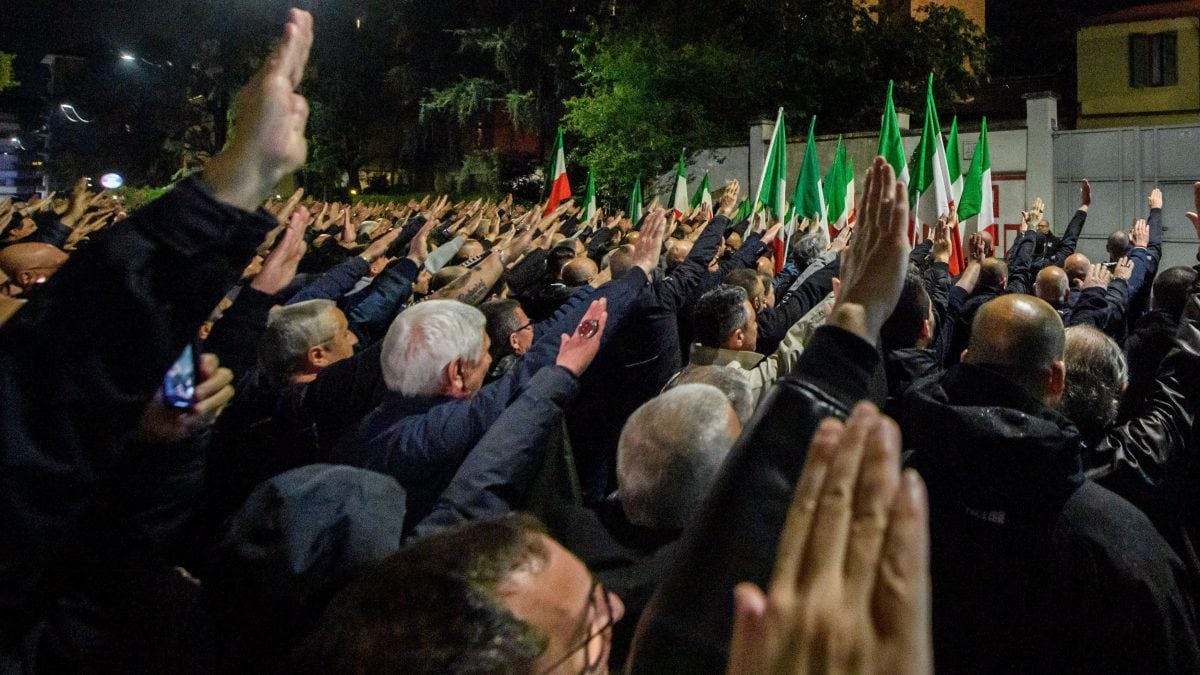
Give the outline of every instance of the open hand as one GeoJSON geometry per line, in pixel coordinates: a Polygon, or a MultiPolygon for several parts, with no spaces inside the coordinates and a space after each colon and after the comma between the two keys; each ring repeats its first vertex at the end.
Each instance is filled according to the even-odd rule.
{"type": "Polygon", "coordinates": [[[1148,205],[1150,209],[1162,209],[1162,191],[1158,188],[1153,188],[1149,194],[1148,199],[1148,205]]]}
{"type": "Polygon", "coordinates": [[[1145,219],[1135,219],[1130,232],[1130,242],[1136,248],[1144,248],[1148,246],[1149,238],[1149,231],[1147,223],[1145,219]]]}
{"type": "Polygon", "coordinates": [[[1120,259],[1114,269],[1112,274],[1113,278],[1128,280],[1132,277],[1134,266],[1133,260],[1126,256],[1120,259]]]}
{"type": "Polygon", "coordinates": [[[932,673],[928,508],[924,484],[914,470],[900,471],[901,438],[898,426],[869,403],[860,403],[845,424],[826,418],[813,437],[779,543],[771,585],[766,595],[753,583],[740,583],[734,591],[735,619],[727,673],[734,674],[852,673],[932,673]]]}
{"type": "Polygon", "coordinates": [[[251,283],[251,287],[264,293],[275,294],[287,287],[295,277],[298,266],[306,251],[307,247],[303,237],[309,214],[306,207],[301,206],[292,213],[290,221],[280,241],[266,257],[260,270],[251,283]]]}
{"type": "Polygon", "coordinates": [[[594,359],[599,350],[601,338],[607,322],[607,298],[601,298],[592,302],[574,333],[569,336],[565,333],[561,335],[561,342],[556,364],[568,370],[578,377],[584,372],[594,359]]]}
{"type": "Polygon", "coordinates": [[[1105,288],[1111,280],[1112,275],[1103,264],[1097,264],[1090,265],[1089,271],[1081,286],[1082,289],[1093,288],[1105,288]]]}
{"type": "Polygon", "coordinates": [[[643,222],[638,239],[633,245],[633,265],[643,270],[648,278],[652,278],[654,272],[658,265],[662,249],[662,243],[666,228],[666,216],[661,208],[650,212],[643,222]]]}
{"type": "Polygon", "coordinates": [[[1090,206],[1091,198],[1091,190],[1089,181],[1085,179],[1081,182],[1080,196],[1081,206],[1083,208],[1090,206]]]}

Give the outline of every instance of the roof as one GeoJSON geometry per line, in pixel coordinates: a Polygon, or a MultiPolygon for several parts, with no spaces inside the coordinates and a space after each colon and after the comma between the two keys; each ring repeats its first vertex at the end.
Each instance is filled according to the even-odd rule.
{"type": "Polygon", "coordinates": [[[1176,1],[1131,7],[1095,17],[1085,22],[1085,25],[1097,25],[1114,24],[1193,16],[1200,16],[1200,0],[1176,0],[1176,1]]]}

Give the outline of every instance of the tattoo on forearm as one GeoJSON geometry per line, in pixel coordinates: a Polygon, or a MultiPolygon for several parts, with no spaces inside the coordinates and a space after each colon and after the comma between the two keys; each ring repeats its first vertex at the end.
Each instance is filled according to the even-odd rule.
{"type": "Polygon", "coordinates": [[[465,288],[462,292],[458,294],[458,299],[464,303],[475,305],[483,301],[486,296],[489,287],[481,280],[477,280],[475,283],[465,288]]]}

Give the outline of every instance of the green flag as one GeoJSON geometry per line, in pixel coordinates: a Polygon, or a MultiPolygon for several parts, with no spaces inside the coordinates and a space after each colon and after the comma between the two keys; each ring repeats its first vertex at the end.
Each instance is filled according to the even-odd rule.
{"type": "Polygon", "coordinates": [[[950,132],[946,142],[947,165],[951,183],[951,194],[952,200],[957,207],[963,191],[963,174],[959,149],[959,138],[957,124],[957,116],[954,116],[950,132]]]}
{"type": "Polygon", "coordinates": [[[877,156],[883,156],[893,168],[899,181],[908,185],[909,179],[909,173],[893,99],[893,82],[889,81],[885,106],[882,118],[877,156]]]}
{"type": "Polygon", "coordinates": [[[596,202],[596,196],[594,176],[592,169],[589,167],[587,185],[583,203],[584,211],[584,222],[589,222],[593,220],[597,211],[596,202]]]}
{"type": "Polygon", "coordinates": [[[982,121],[981,130],[968,171],[963,178],[963,189],[957,214],[964,223],[970,219],[978,217],[974,227],[967,226],[966,231],[972,233],[985,230],[995,222],[993,211],[993,194],[986,117],[982,121]]]}
{"type": "Polygon", "coordinates": [[[643,201],[640,177],[638,175],[631,193],[626,211],[627,215],[636,226],[642,218],[643,214],[643,201]]]}
{"type": "Polygon", "coordinates": [[[750,218],[754,211],[752,202],[750,200],[747,196],[739,205],[737,210],[731,220],[732,223],[736,224],[744,221],[750,218]]]}
{"type": "Polygon", "coordinates": [[[834,162],[823,183],[823,191],[827,205],[827,222],[833,236],[850,222],[854,211],[854,174],[853,165],[839,136],[834,162]]]}
{"type": "Polygon", "coordinates": [[[754,197],[754,210],[764,207],[771,210],[773,217],[780,218],[786,213],[786,134],[783,109],[781,106],[778,113],[774,131],[768,150],[759,185],[754,197]]]}
{"type": "Polygon", "coordinates": [[[691,208],[695,208],[702,203],[707,204],[710,208],[713,204],[708,172],[706,173],[699,188],[692,197],[690,204],[691,208]]]}
{"type": "Polygon", "coordinates": [[[827,210],[822,186],[814,132],[816,119],[814,116],[810,123],[803,160],[791,204],[794,217],[801,219],[807,218],[825,224],[827,210]]]}

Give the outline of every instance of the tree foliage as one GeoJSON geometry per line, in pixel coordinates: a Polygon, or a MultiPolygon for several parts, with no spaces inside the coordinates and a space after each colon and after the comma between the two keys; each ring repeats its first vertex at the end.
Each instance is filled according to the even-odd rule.
{"type": "Polygon", "coordinates": [[[695,32],[674,19],[688,9],[685,2],[647,2],[626,6],[625,14],[593,24],[578,36],[574,52],[581,93],[567,101],[566,128],[578,137],[573,158],[597,171],[597,181],[609,189],[624,189],[637,174],[650,175],[666,170],[682,149],[743,142],[749,120],[772,117],[777,107],[784,106],[796,129],[816,114],[819,129],[828,133],[876,127],[888,79],[897,81],[897,104],[919,110],[928,73],[935,73],[935,95],[944,107],[971,94],[986,71],[984,32],[958,9],[932,5],[920,8],[917,17],[877,17],[864,5],[838,0],[791,2],[715,0],[707,5],[712,18],[729,17],[717,31],[695,32]]]}
{"type": "Polygon", "coordinates": [[[20,83],[15,78],[13,64],[15,56],[12,54],[0,52],[0,91],[17,87],[20,83]]]}

